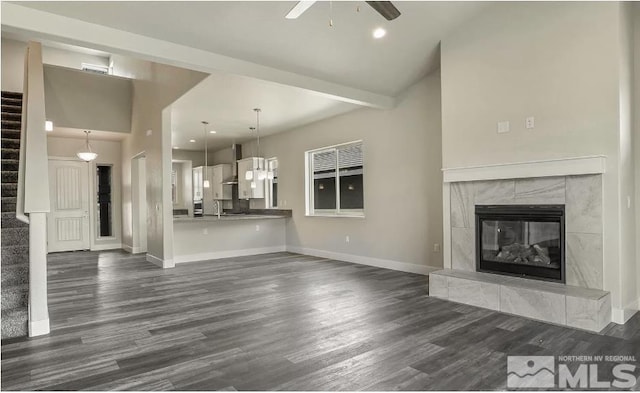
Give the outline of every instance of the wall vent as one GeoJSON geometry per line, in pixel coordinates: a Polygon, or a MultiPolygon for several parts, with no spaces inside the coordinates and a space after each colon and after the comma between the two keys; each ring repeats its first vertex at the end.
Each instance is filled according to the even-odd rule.
{"type": "Polygon", "coordinates": [[[107,66],[90,64],[86,63],[82,63],[81,66],[83,71],[106,75],[109,74],[109,67],[107,66]]]}

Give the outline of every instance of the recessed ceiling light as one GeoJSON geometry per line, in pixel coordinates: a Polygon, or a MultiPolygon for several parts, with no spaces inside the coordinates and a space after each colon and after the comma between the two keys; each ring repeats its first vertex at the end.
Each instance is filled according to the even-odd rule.
{"type": "Polygon", "coordinates": [[[216,134],[217,132],[213,130],[212,130],[208,133],[212,134],[216,134]]]}
{"type": "Polygon", "coordinates": [[[375,39],[379,39],[385,36],[386,34],[386,30],[382,28],[376,28],[373,32],[373,36],[375,39]]]}
{"type": "Polygon", "coordinates": [[[190,141],[189,139],[189,142],[194,143],[197,141],[195,139],[191,139],[190,141]]]}

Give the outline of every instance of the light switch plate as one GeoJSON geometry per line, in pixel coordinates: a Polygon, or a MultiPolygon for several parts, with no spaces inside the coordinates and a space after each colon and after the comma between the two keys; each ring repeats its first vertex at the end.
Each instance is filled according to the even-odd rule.
{"type": "Polygon", "coordinates": [[[497,123],[497,132],[500,133],[506,133],[510,131],[510,125],[509,121],[502,121],[497,123]]]}

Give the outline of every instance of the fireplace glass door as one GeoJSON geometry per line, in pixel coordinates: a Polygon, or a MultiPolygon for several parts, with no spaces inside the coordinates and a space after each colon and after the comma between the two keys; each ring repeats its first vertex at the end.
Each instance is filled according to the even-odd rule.
{"type": "Polygon", "coordinates": [[[477,270],[481,271],[522,276],[564,282],[564,207],[556,205],[507,205],[505,206],[476,206],[476,220],[477,270]]]}

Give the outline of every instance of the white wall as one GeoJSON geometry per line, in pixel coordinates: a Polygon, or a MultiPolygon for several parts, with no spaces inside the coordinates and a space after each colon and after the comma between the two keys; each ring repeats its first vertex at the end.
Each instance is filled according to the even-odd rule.
{"type": "Polygon", "coordinates": [[[612,291],[613,307],[619,311],[634,303],[637,283],[624,277],[633,270],[633,229],[623,217],[634,217],[633,209],[627,209],[626,199],[634,186],[628,181],[631,166],[627,122],[629,114],[625,93],[629,86],[624,74],[625,60],[625,13],[620,2],[511,2],[492,5],[443,40],[441,46],[443,129],[443,167],[449,168],[594,155],[607,155],[607,171],[604,177],[604,233],[605,289],[612,291]],[[512,131],[503,135],[495,132],[498,121],[510,121],[512,131]],[[535,130],[525,130],[526,116],[535,116],[535,130]]]}
{"type": "MultiPolygon", "coordinates": [[[[89,188],[91,212],[91,249],[104,249],[121,248],[122,244],[122,181],[121,177],[122,171],[121,142],[117,141],[111,141],[91,140],[90,142],[93,150],[98,154],[98,158],[89,164],[89,188]],[[96,223],[96,206],[97,202],[96,177],[96,165],[112,165],[112,214],[113,236],[108,238],[99,238],[97,234],[96,223]]],[[[49,157],[56,157],[75,158],[78,150],[84,145],[85,141],[84,137],[74,138],[47,137],[47,143],[48,153],[49,157]]]]}
{"type": "Polygon", "coordinates": [[[108,75],[101,75],[50,65],[44,67],[45,97],[45,103],[47,119],[52,121],[56,127],[61,127],[130,133],[131,125],[132,95],[132,80],[108,75]]]}
{"type": "MultiPolygon", "coordinates": [[[[441,162],[440,76],[434,73],[410,88],[396,108],[389,110],[362,109],[321,121],[284,133],[261,138],[261,150],[265,157],[277,157],[279,161],[279,207],[294,210],[287,226],[287,246],[296,251],[312,251],[331,252],[334,257],[355,261],[385,260],[382,265],[407,267],[411,270],[425,272],[431,267],[442,267],[442,253],[433,251],[434,243],[442,244],[442,183],[441,162]],[[364,140],[364,198],[365,218],[305,217],[305,151],[355,140],[364,140]],[[344,242],[347,235],[351,238],[349,243],[344,242]]],[[[254,151],[252,142],[243,145],[243,152],[254,151]]],[[[253,200],[252,207],[264,207],[262,200],[253,200]]]]}
{"type": "Polygon", "coordinates": [[[123,184],[123,243],[127,246],[132,247],[131,173],[131,158],[143,152],[146,157],[147,199],[147,240],[148,258],[156,263],[171,267],[173,243],[172,235],[171,170],[171,150],[170,119],[165,108],[204,78],[206,74],[164,65],[118,56],[114,56],[114,75],[130,75],[133,80],[133,98],[131,134],[123,140],[122,170],[123,184]]]}
{"type": "MultiPolygon", "coordinates": [[[[2,38],[1,43],[2,71],[2,90],[7,91],[22,92],[23,88],[24,62],[24,55],[26,47],[26,42],[2,38]]],[[[81,64],[84,63],[109,66],[109,59],[106,57],[98,56],[82,53],[74,52],[62,49],[43,46],[42,56],[44,64],[48,64],[77,69],[81,69],[81,64]]]]}

